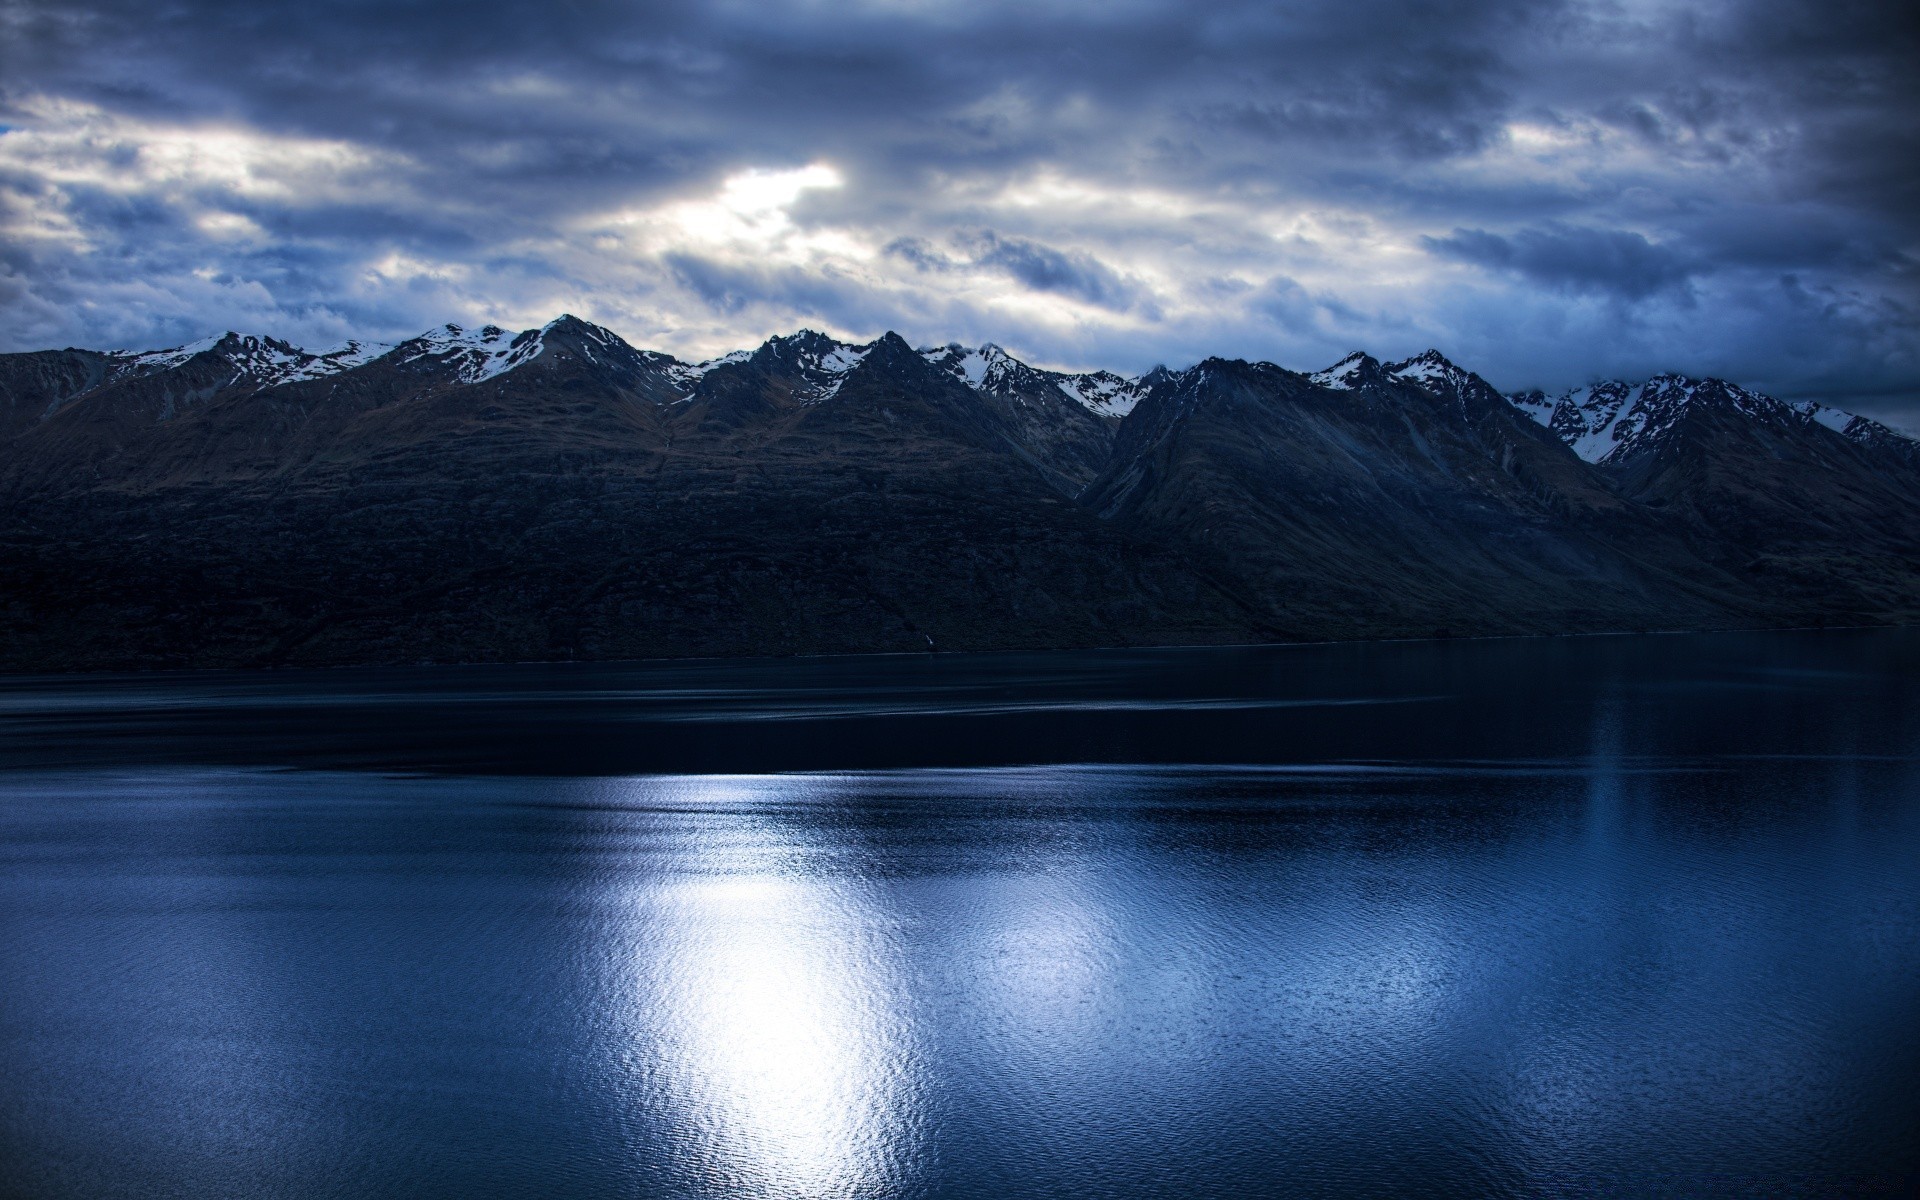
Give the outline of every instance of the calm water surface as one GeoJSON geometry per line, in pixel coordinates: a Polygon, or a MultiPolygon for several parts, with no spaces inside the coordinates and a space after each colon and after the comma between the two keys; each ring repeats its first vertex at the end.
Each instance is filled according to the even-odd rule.
{"type": "Polygon", "coordinates": [[[1885,631],[863,660],[0,680],[0,1192],[86,1197],[1632,1195],[1909,1194],[1920,1173],[1920,631],[1885,631]]]}

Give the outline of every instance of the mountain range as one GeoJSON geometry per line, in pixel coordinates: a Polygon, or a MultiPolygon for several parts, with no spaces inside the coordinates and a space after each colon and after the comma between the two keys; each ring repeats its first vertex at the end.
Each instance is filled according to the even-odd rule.
{"type": "Polygon", "coordinates": [[[1790,404],[1719,380],[1670,377],[1509,396],[1434,351],[1393,363],[1356,353],[1318,373],[1223,358],[1136,376],[1039,370],[990,345],[915,348],[893,333],[859,346],[808,330],[697,365],[631,346],[611,331],[567,315],[534,330],[446,326],[394,346],[352,342],[320,352],[241,333],[147,354],[68,349],[0,356],[0,669],[40,670],[992,649],[1912,622],[1920,613],[1920,443],[1880,423],[1815,403],[1790,404]]]}

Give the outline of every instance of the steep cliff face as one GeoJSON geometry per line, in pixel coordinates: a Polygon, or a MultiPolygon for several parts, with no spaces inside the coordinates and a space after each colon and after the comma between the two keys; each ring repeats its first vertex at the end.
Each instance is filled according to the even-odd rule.
{"type": "Polygon", "coordinates": [[[1816,406],[1789,406],[1712,381],[1593,389],[1582,400],[1506,397],[1435,352],[1387,365],[1360,354],[1313,375],[1227,359],[1135,378],[1036,370],[995,347],[915,349],[893,334],[859,346],[807,331],[699,365],[631,347],[609,331],[567,316],[532,331],[443,327],[391,348],[354,344],[318,353],[242,334],[137,356],[73,350],[0,357],[0,664],[12,669],[927,650],[1909,620],[1920,614],[1920,477],[1911,441],[1882,426],[1816,406]]]}

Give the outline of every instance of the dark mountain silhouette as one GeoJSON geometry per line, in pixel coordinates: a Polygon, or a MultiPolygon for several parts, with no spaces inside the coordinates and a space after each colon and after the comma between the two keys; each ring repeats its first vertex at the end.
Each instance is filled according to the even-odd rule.
{"type": "Polygon", "coordinates": [[[444,327],[394,347],[353,344],[317,353],[237,333],[148,355],[66,350],[0,357],[0,666],[33,669],[909,651],[1911,621],[1920,610],[1920,454],[1895,430],[1820,406],[1792,406],[1714,381],[1659,381],[1508,398],[1434,352],[1389,365],[1358,354],[1316,375],[1222,359],[1136,378],[1037,370],[992,346],[915,349],[892,333],[861,347],[807,331],[700,365],[633,348],[606,329],[566,316],[534,331],[444,327]]]}

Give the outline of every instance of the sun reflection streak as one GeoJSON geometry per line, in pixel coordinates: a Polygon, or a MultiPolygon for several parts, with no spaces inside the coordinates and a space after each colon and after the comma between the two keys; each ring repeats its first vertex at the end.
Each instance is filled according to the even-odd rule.
{"type": "MultiPolygon", "coordinates": [[[[912,1031],[899,1003],[903,989],[889,968],[887,917],[866,894],[832,874],[812,873],[776,819],[740,813],[729,815],[735,837],[709,842],[696,852],[689,877],[661,897],[644,967],[659,1082],[680,1123],[695,1187],[735,1196],[877,1195],[897,1193],[917,1151],[918,1129],[912,1031]]],[[[746,781],[729,781],[727,802],[746,781]]]]}

